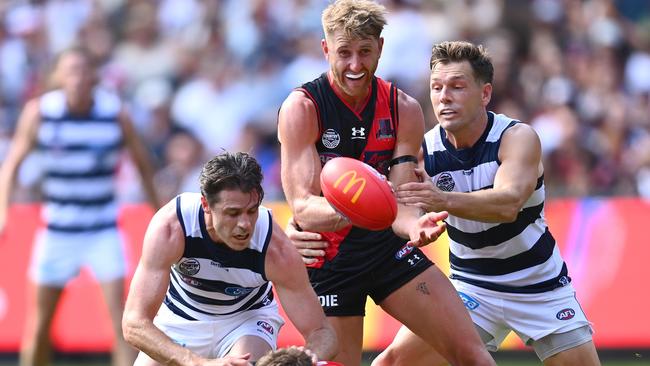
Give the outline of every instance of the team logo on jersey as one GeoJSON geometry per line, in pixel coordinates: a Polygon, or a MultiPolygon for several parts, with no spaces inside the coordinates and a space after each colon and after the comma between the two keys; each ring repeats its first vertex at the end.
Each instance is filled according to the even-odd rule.
{"type": "Polygon", "coordinates": [[[567,276],[563,276],[558,279],[559,283],[563,286],[567,286],[570,282],[570,278],[567,276]]]}
{"type": "Polygon", "coordinates": [[[366,137],[365,128],[363,127],[358,128],[352,127],[351,130],[351,139],[366,139],[366,137]]]}
{"type": "Polygon", "coordinates": [[[321,162],[321,166],[324,166],[328,161],[332,159],[340,156],[340,155],[333,153],[320,153],[319,156],[321,162]]]}
{"type": "Polygon", "coordinates": [[[436,180],[435,185],[441,190],[446,192],[450,192],[454,190],[455,184],[453,178],[450,173],[446,172],[440,174],[436,180]]]}
{"type": "Polygon", "coordinates": [[[411,245],[407,244],[405,245],[395,253],[395,258],[399,260],[401,260],[411,253],[414,249],[415,248],[411,245]]]}
{"type": "Polygon", "coordinates": [[[567,308],[562,310],[561,310],[556,314],[556,318],[563,321],[573,319],[576,313],[572,308],[567,308]]]}
{"type": "Polygon", "coordinates": [[[235,287],[226,287],[224,291],[227,295],[234,296],[240,296],[245,295],[251,292],[252,292],[253,288],[235,287]]]}
{"type": "Polygon", "coordinates": [[[379,119],[378,121],[378,125],[379,127],[377,131],[376,136],[377,140],[380,140],[391,139],[395,136],[393,127],[391,121],[391,119],[379,119]]]}
{"type": "Polygon", "coordinates": [[[336,130],[332,129],[327,129],[322,135],[321,140],[322,144],[327,148],[332,149],[336,148],[339,145],[340,141],[340,136],[336,130]]]}
{"type": "Polygon", "coordinates": [[[274,330],[273,326],[268,323],[264,321],[258,321],[256,324],[262,329],[272,335],[274,334],[274,330]]]}
{"type": "Polygon", "coordinates": [[[461,299],[464,305],[467,309],[472,310],[476,309],[480,305],[479,302],[470,296],[462,292],[458,291],[459,296],[461,299]]]}
{"type": "Polygon", "coordinates": [[[178,263],[177,267],[180,272],[186,275],[192,276],[199,272],[200,268],[200,264],[199,261],[193,258],[185,258],[179,263],[178,263]]]}
{"type": "Polygon", "coordinates": [[[270,299],[268,295],[265,295],[261,302],[264,306],[267,306],[271,304],[272,300],[273,299],[270,299]]]}

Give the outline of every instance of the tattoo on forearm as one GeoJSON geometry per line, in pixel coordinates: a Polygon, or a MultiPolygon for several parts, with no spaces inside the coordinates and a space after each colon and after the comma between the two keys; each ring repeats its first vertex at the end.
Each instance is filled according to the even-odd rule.
{"type": "Polygon", "coordinates": [[[427,287],[426,282],[421,282],[417,284],[416,291],[420,292],[426,295],[429,295],[430,293],[430,292],[427,287]]]}

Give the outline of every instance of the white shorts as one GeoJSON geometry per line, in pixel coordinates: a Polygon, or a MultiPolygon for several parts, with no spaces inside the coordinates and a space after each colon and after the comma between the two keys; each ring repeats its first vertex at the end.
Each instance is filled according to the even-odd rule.
{"type": "Polygon", "coordinates": [[[124,277],[126,273],[126,262],[124,246],[124,241],[120,232],[116,228],[87,233],[72,233],[52,231],[45,229],[38,232],[32,254],[30,268],[30,277],[36,284],[58,287],[63,287],[72,279],[78,275],[82,268],[86,267],[90,269],[95,279],[101,283],[107,282],[124,277]]]}
{"type": "Polygon", "coordinates": [[[175,314],[163,303],[153,321],[156,326],[176,343],[203,357],[210,358],[217,358],[226,356],[236,342],[244,336],[256,336],[266,341],[274,351],[277,347],[277,340],[280,329],[284,324],[284,320],[280,317],[277,303],[273,302],[272,304],[259,309],[245,311],[213,321],[194,321],[185,319],[175,314]]]}
{"type": "Polygon", "coordinates": [[[568,332],[586,326],[590,328],[591,326],[575,296],[575,291],[570,284],[548,292],[533,294],[518,294],[497,292],[478,287],[456,280],[451,280],[468,310],[475,324],[494,337],[486,345],[489,351],[496,351],[507,335],[513,330],[527,345],[548,335],[568,332]]]}

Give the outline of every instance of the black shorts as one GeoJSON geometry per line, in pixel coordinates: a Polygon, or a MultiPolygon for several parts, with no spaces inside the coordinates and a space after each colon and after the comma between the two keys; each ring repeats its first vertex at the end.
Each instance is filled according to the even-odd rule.
{"type": "Polygon", "coordinates": [[[371,265],[360,271],[349,271],[333,270],[325,268],[308,268],[309,279],[327,316],[364,316],[366,299],[369,295],[377,305],[395,291],[423,272],[433,264],[423,253],[419,248],[398,247],[395,251],[388,252],[381,254],[384,258],[379,258],[371,265]]]}

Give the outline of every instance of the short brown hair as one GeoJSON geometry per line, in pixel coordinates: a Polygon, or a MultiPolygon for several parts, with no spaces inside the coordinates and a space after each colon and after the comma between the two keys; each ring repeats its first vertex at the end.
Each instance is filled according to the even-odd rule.
{"type": "Polygon", "coordinates": [[[343,30],[346,35],[356,39],[379,38],[383,29],[386,24],[386,10],[384,6],[369,0],[338,0],[331,4],[323,11],[321,19],[324,33],[326,37],[330,35],[337,30],[343,30]]]}
{"type": "Polygon", "coordinates": [[[256,366],[312,366],[312,360],[310,356],[302,350],[296,347],[277,349],[276,351],[271,351],[262,357],[256,362],[256,366]]]}
{"type": "Polygon", "coordinates": [[[441,63],[446,64],[453,62],[459,62],[468,61],[473,69],[475,79],[487,83],[492,83],[494,71],[490,56],[482,45],[475,45],[469,42],[463,41],[446,41],[433,46],[430,62],[430,69],[433,70],[435,66],[441,63]]]}
{"type": "Polygon", "coordinates": [[[260,204],[264,196],[264,192],[261,184],[263,179],[262,171],[260,166],[256,159],[247,153],[243,152],[229,153],[231,152],[223,152],[214,157],[203,166],[199,180],[201,193],[206,199],[211,207],[218,202],[218,195],[222,190],[231,189],[238,189],[245,193],[249,193],[255,190],[259,195],[260,204]]]}

